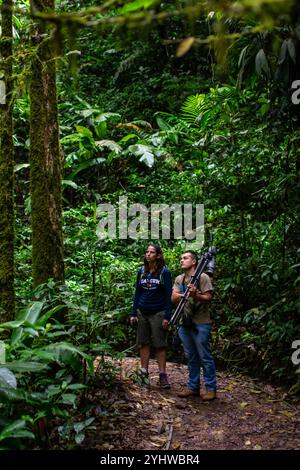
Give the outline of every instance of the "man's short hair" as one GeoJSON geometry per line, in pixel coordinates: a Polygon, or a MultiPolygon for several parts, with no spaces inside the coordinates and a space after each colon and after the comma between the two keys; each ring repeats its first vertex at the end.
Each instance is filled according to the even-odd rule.
{"type": "Polygon", "coordinates": [[[198,256],[196,252],[192,250],[188,250],[184,252],[181,254],[185,254],[187,253],[192,255],[192,257],[196,262],[197,265],[198,263],[198,256]]]}

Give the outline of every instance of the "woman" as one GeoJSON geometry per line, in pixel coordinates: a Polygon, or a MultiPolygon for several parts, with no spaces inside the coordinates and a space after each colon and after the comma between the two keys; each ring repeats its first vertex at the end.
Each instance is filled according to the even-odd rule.
{"type": "Polygon", "coordinates": [[[131,324],[138,323],[137,334],[137,345],[139,349],[141,365],[140,374],[144,379],[148,379],[148,370],[150,355],[150,346],[154,346],[159,369],[159,383],[161,388],[170,388],[166,372],[166,346],[165,335],[171,315],[172,307],[171,300],[172,286],[171,273],[165,266],[165,262],[161,248],[157,245],[148,245],[144,259],[144,266],[138,269],[134,299],[133,310],[130,319],[131,324]]]}

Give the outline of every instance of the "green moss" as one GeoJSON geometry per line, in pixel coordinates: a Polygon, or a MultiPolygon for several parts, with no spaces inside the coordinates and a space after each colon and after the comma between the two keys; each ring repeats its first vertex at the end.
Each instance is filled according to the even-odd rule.
{"type": "Polygon", "coordinates": [[[0,106],[0,212],[1,216],[0,221],[0,321],[7,321],[14,318],[15,304],[14,279],[14,197],[13,193],[14,183],[13,127],[12,116],[12,50],[12,0],[7,0],[2,3],[2,34],[0,46],[0,54],[3,59],[2,66],[6,87],[6,103],[0,106]]]}
{"type": "MultiPolygon", "coordinates": [[[[38,47],[36,56],[32,63],[32,75],[30,89],[30,140],[31,144],[30,151],[30,182],[32,213],[32,240],[33,250],[32,257],[34,286],[46,281],[50,277],[60,281],[64,278],[63,238],[62,233],[61,170],[56,85],[56,67],[51,55],[51,46],[48,39],[42,41],[38,47]]],[[[44,2],[48,7],[50,2],[44,2]]],[[[39,31],[36,31],[37,34],[39,38],[39,31]]]]}

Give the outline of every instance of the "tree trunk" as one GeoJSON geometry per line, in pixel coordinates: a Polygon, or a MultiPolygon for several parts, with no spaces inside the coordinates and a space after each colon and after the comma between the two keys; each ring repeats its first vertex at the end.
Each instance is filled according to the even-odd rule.
{"type": "Polygon", "coordinates": [[[13,131],[12,108],[13,107],[12,86],[12,8],[13,0],[3,0],[1,8],[2,25],[2,35],[0,39],[0,47],[1,69],[2,74],[0,86],[0,215],[1,213],[0,222],[0,322],[8,321],[14,318],[15,306],[14,277],[14,176],[13,131]]]}
{"type": "MultiPolygon", "coordinates": [[[[32,222],[32,242],[33,246],[32,257],[34,286],[46,282],[50,278],[57,280],[64,280],[64,269],[62,223],[61,174],[61,167],[56,85],[56,65],[51,48],[50,27],[46,26],[42,27],[39,23],[35,23],[32,33],[32,43],[36,48],[36,53],[32,61],[32,73],[30,89],[30,179],[32,222]]],[[[31,2],[31,11],[47,12],[55,10],[55,0],[37,0],[31,2]]]]}

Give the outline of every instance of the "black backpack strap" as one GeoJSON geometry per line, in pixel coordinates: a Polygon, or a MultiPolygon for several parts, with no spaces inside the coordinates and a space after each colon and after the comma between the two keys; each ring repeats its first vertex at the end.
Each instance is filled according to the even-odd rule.
{"type": "Polygon", "coordinates": [[[139,267],[138,271],[137,275],[138,273],[138,285],[139,283],[141,278],[144,272],[144,266],[140,266],[142,267],[139,267]]]}
{"type": "Polygon", "coordinates": [[[164,273],[166,272],[166,268],[164,265],[160,273],[160,284],[163,285],[165,284],[164,279],[164,273]]]}

